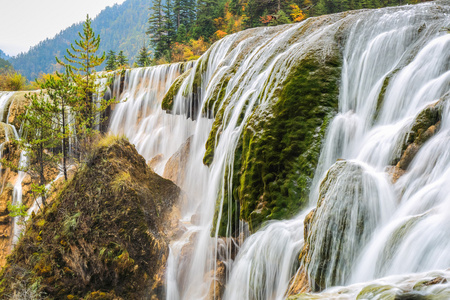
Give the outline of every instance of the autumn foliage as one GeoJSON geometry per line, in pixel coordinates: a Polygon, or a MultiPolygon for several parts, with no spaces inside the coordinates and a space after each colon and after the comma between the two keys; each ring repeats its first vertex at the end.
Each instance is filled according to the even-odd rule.
{"type": "Polygon", "coordinates": [[[291,14],[290,14],[292,18],[293,22],[299,22],[305,19],[306,15],[303,12],[296,4],[295,4],[290,5],[290,6],[292,10],[291,14]]]}

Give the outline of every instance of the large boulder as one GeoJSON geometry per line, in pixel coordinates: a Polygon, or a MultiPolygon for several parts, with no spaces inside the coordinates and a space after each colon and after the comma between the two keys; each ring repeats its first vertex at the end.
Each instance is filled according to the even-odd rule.
{"type": "Polygon", "coordinates": [[[316,208],[305,220],[305,245],[300,256],[306,272],[301,278],[307,275],[309,282],[312,291],[319,291],[328,287],[345,283],[349,276],[355,261],[362,248],[366,245],[377,225],[389,210],[393,195],[389,193],[389,188],[387,179],[366,166],[354,162],[339,160],[331,167],[321,184],[319,197],[316,208]]]}
{"type": "Polygon", "coordinates": [[[394,183],[404,174],[415,157],[424,144],[438,132],[440,128],[443,110],[446,103],[450,98],[450,93],[448,93],[434,103],[427,106],[416,116],[412,123],[412,126],[406,134],[398,150],[396,155],[391,163],[392,165],[387,168],[387,171],[394,183]]]}
{"type": "Polygon", "coordinates": [[[102,141],[86,163],[63,189],[50,206],[30,220],[23,236],[10,256],[0,278],[0,297],[5,297],[21,290],[33,291],[54,299],[152,299],[164,297],[163,285],[164,269],[168,254],[168,239],[166,235],[169,231],[172,208],[180,194],[180,189],[170,181],[162,178],[149,169],[145,161],[127,140],[108,137],[102,141]]]}
{"type": "Polygon", "coordinates": [[[163,177],[173,181],[173,182],[182,187],[184,183],[186,175],[186,168],[188,160],[190,149],[191,142],[193,138],[191,135],[180,147],[171,157],[167,162],[164,170],[163,177]]]}

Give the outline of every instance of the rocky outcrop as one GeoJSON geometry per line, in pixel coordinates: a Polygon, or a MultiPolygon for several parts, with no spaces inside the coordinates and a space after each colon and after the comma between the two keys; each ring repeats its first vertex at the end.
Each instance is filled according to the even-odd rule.
{"type": "Polygon", "coordinates": [[[23,289],[32,289],[50,298],[65,299],[163,299],[164,266],[168,256],[168,241],[166,233],[170,231],[172,209],[180,194],[180,189],[170,181],[160,177],[147,167],[145,161],[127,140],[110,137],[101,142],[88,161],[62,190],[50,206],[46,207],[44,213],[36,215],[29,221],[25,233],[11,255],[1,275],[0,286],[0,294],[4,299],[15,292],[18,282],[23,289]]]}
{"type": "Polygon", "coordinates": [[[439,131],[444,103],[450,99],[450,94],[447,94],[434,103],[428,106],[417,115],[401,146],[400,155],[395,158],[392,162],[393,166],[388,167],[387,171],[394,183],[404,174],[416,155],[424,144],[439,131]]]}
{"type": "Polygon", "coordinates": [[[192,136],[187,139],[185,143],[183,143],[177,151],[167,162],[164,170],[163,177],[168,179],[172,181],[179,186],[183,186],[185,180],[186,172],[186,167],[188,160],[190,149],[191,142],[193,138],[192,136]]]}
{"type": "Polygon", "coordinates": [[[385,299],[408,300],[443,299],[448,299],[450,295],[450,291],[448,283],[450,275],[448,271],[436,271],[425,274],[412,274],[395,277],[381,278],[375,281],[340,287],[336,287],[322,293],[303,293],[291,296],[286,299],[290,300],[315,300],[322,299],[326,300],[331,299],[385,299]]]}
{"type": "Polygon", "coordinates": [[[240,202],[241,218],[248,222],[251,230],[256,231],[263,222],[272,219],[282,219],[290,217],[306,205],[309,192],[309,185],[312,180],[318,161],[321,145],[329,121],[337,110],[338,96],[338,82],[340,74],[340,59],[338,51],[334,49],[333,55],[327,56],[325,61],[321,61],[313,54],[298,62],[298,66],[286,80],[278,100],[268,112],[257,110],[253,115],[244,129],[242,147],[242,155],[238,156],[240,160],[239,167],[235,169],[238,180],[234,186],[238,186],[237,194],[240,202]]]}
{"type": "Polygon", "coordinates": [[[21,123],[20,119],[18,118],[21,114],[25,113],[28,105],[29,105],[30,101],[29,99],[25,97],[25,95],[31,93],[29,92],[16,92],[11,98],[11,103],[9,108],[9,112],[7,118],[7,123],[13,125],[16,129],[20,129],[21,123]]]}
{"type": "Polygon", "coordinates": [[[354,262],[360,250],[366,244],[381,218],[381,209],[387,199],[382,199],[384,194],[380,193],[386,188],[380,180],[363,166],[356,163],[340,160],[331,167],[321,184],[317,207],[304,220],[305,244],[300,256],[305,273],[300,276],[298,280],[305,282],[305,276],[307,276],[312,291],[320,291],[328,287],[343,284],[348,278],[354,262]]]}

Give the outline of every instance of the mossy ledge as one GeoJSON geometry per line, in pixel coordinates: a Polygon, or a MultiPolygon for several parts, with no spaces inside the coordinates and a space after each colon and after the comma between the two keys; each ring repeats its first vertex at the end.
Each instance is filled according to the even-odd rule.
{"type": "Polygon", "coordinates": [[[313,56],[307,57],[299,62],[291,74],[285,81],[279,99],[272,109],[271,117],[258,120],[258,115],[254,114],[244,132],[241,162],[240,177],[239,199],[241,203],[241,218],[248,221],[252,231],[257,230],[263,222],[272,219],[283,219],[291,216],[300,210],[307,202],[309,187],[318,161],[322,140],[324,136],[330,119],[336,113],[338,105],[338,82],[340,75],[340,57],[337,50],[335,55],[328,57],[325,62],[321,62],[313,56]]]}
{"type": "Polygon", "coordinates": [[[172,112],[173,110],[174,100],[183,82],[190,74],[191,70],[190,69],[185,72],[179,76],[177,78],[166,93],[163,98],[161,106],[163,110],[167,111],[168,112],[172,112]]]}
{"type": "Polygon", "coordinates": [[[162,282],[163,270],[168,254],[168,241],[164,234],[165,222],[180,194],[180,189],[170,181],[160,177],[147,167],[145,161],[128,141],[113,137],[108,137],[100,143],[86,164],[62,190],[51,206],[31,219],[24,234],[13,252],[8,258],[0,278],[0,299],[6,299],[15,292],[27,290],[44,296],[48,299],[143,299],[164,298],[162,282]]]}

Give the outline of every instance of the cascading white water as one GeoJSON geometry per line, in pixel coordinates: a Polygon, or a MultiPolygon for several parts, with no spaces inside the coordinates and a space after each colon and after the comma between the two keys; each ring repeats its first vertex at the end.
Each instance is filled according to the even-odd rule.
{"type": "MultiPolygon", "coordinates": [[[[446,30],[450,25],[450,10],[444,2],[323,17],[290,26],[259,29],[228,36],[217,43],[193,66],[191,72],[182,83],[174,102],[173,111],[181,115],[166,114],[160,107],[163,95],[181,72],[179,64],[127,71],[122,87],[120,76],[116,77],[113,91],[120,99],[127,100],[115,107],[110,126],[111,132],[125,134],[147,160],[154,159],[154,169],[162,175],[167,161],[189,137],[193,135],[185,171],[187,177],[182,187],[189,197],[182,209],[182,221],[186,227],[184,235],[172,242],[167,271],[167,299],[204,299],[217,296],[218,264],[226,264],[228,282],[224,295],[225,299],[282,299],[287,288],[295,258],[303,244],[303,212],[290,221],[272,222],[244,242],[236,259],[230,254],[232,240],[219,238],[217,229],[212,233],[215,208],[222,209],[225,195],[231,198],[232,175],[235,151],[246,122],[256,109],[265,110],[271,103],[293,65],[311,51],[318,51],[326,57],[330,43],[338,36],[342,55],[342,72],[339,99],[339,112],[329,125],[310,194],[311,206],[316,204],[322,179],[337,159],[342,158],[364,167],[364,174],[378,183],[372,191],[364,184],[365,194],[381,212],[365,235],[365,242],[357,245],[346,243],[340,251],[351,253],[351,259],[341,262],[348,273],[338,281],[342,284],[371,280],[392,274],[417,272],[448,267],[450,262],[447,252],[443,250],[450,244],[447,211],[449,178],[448,139],[449,134],[448,104],[443,111],[439,132],[420,149],[405,175],[395,184],[391,183],[385,169],[398,155],[416,116],[429,104],[436,101],[450,90],[450,36],[446,30]],[[234,72],[226,87],[224,101],[216,105],[225,105],[220,136],[216,141],[214,159],[208,168],[202,164],[206,143],[213,121],[203,117],[205,112],[212,117],[205,105],[230,69],[234,72]],[[195,77],[197,68],[203,69],[200,86],[195,77]],[[393,245],[392,253],[384,253],[386,245],[393,245]],[[408,230],[398,232],[407,223],[408,230]],[[435,251],[427,259],[425,253],[435,251]],[[187,120],[183,112],[192,117],[187,120]],[[229,250],[221,254],[223,247],[229,250]],[[393,238],[396,233],[402,238],[393,238]]],[[[344,188],[337,186],[332,199],[346,197],[344,188]]],[[[344,237],[351,240],[353,230],[349,230],[344,237]]],[[[324,286],[331,286],[331,278],[324,286]]],[[[219,210],[217,224],[222,215],[219,210]]]]}
{"type": "MultiPolygon", "coordinates": [[[[155,171],[162,175],[165,164],[170,157],[193,132],[193,122],[181,116],[175,116],[169,115],[161,109],[161,100],[165,93],[176,78],[182,72],[183,64],[174,64],[170,65],[163,65],[147,68],[140,68],[126,71],[123,80],[120,75],[115,77],[114,88],[113,95],[119,103],[115,107],[110,123],[110,131],[115,134],[124,134],[136,147],[140,154],[144,156],[147,160],[159,155],[163,155],[154,167],[155,171]],[[124,86],[120,86],[122,81],[124,82],[124,86]],[[123,92],[119,93],[122,88],[123,92]]],[[[187,70],[191,64],[186,64],[187,70]]]]}
{"type": "MultiPolygon", "coordinates": [[[[390,162],[394,158],[414,119],[428,104],[437,100],[450,90],[450,36],[441,30],[450,24],[450,18],[445,16],[438,22],[432,22],[431,15],[424,15],[421,20],[416,9],[410,9],[381,17],[377,13],[361,22],[362,31],[355,26],[348,39],[344,54],[343,80],[340,98],[341,119],[345,114],[341,135],[348,136],[353,135],[346,146],[338,156],[323,158],[329,161],[339,158],[354,159],[369,164],[382,174],[390,162]],[[376,107],[382,85],[387,75],[391,77],[387,86],[381,108],[376,107]],[[356,118],[358,130],[344,132],[349,128],[355,127],[356,118]],[[428,34],[419,34],[418,23],[424,31],[428,34]],[[355,82],[353,73],[360,78],[355,82]]],[[[379,224],[380,233],[375,234],[359,261],[355,263],[351,282],[359,282],[393,274],[417,272],[448,267],[450,262],[445,248],[449,243],[449,239],[442,239],[443,230],[434,231],[429,229],[437,227],[443,229],[448,222],[440,221],[442,217],[437,212],[441,206],[450,201],[447,194],[432,195],[432,202],[425,199],[431,188],[439,186],[443,189],[449,183],[445,175],[450,162],[447,158],[448,134],[445,126],[447,115],[443,113],[440,133],[429,141],[418,153],[408,171],[393,187],[400,196],[400,206],[395,201],[396,208],[390,220],[379,224]],[[423,214],[419,221],[409,229],[400,233],[395,230],[423,214]],[[424,164],[436,176],[432,179],[424,170],[424,164]],[[388,239],[397,239],[394,234],[404,234],[401,239],[393,242],[388,239]],[[440,157],[439,163],[432,157],[440,157]],[[390,255],[385,255],[384,251],[391,251],[390,255]],[[429,255],[432,250],[435,256],[429,255]]],[[[337,136],[329,136],[323,154],[339,148],[333,139],[337,136]]],[[[331,124],[330,131],[336,130],[331,124]]]]}
{"type": "MultiPolygon", "coordinates": [[[[11,98],[15,92],[0,92],[0,122],[2,122],[2,128],[3,126],[5,140],[0,146],[0,160],[2,157],[2,155],[4,144],[12,139],[18,139],[19,137],[17,129],[15,127],[8,123],[9,117],[9,110],[12,99],[11,98]]],[[[20,155],[18,169],[18,175],[14,184],[11,204],[20,207],[22,204],[22,182],[26,174],[25,169],[27,165],[27,156],[25,151],[22,151],[20,155]]],[[[13,218],[12,223],[12,240],[11,247],[13,248],[17,242],[23,227],[23,218],[19,216],[13,218]]],[[[3,182],[1,191],[3,192],[5,182],[3,182]]],[[[0,176],[2,175],[0,170],[0,176]]]]}
{"type": "MultiPolygon", "coordinates": [[[[22,182],[26,174],[25,169],[28,164],[27,158],[26,151],[21,151],[19,162],[19,166],[18,176],[14,185],[12,199],[12,204],[18,207],[22,207],[22,182]]],[[[23,223],[24,219],[21,215],[13,218],[12,231],[12,240],[11,247],[13,248],[17,242],[23,229],[23,223]]]]}

